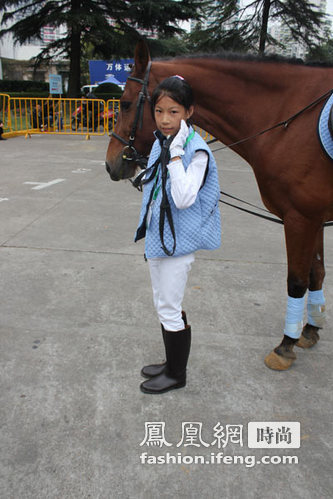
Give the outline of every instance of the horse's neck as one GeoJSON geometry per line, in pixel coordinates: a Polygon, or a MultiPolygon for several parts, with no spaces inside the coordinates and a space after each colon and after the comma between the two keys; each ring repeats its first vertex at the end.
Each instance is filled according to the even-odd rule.
{"type": "MultiPolygon", "coordinates": [[[[159,81],[164,78],[173,74],[180,74],[190,83],[193,89],[196,103],[195,107],[194,122],[226,144],[232,143],[245,138],[273,125],[287,117],[298,109],[296,104],[295,111],[289,109],[286,100],[288,95],[297,94],[297,89],[300,84],[296,66],[264,63],[249,61],[235,61],[224,59],[188,58],[156,63],[154,70],[159,81]]],[[[241,146],[239,151],[244,157],[241,146]]]]}

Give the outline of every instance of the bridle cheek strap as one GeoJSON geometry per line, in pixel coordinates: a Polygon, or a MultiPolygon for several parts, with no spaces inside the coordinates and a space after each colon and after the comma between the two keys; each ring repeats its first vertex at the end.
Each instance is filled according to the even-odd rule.
{"type": "Polygon", "coordinates": [[[128,77],[128,79],[142,84],[142,87],[138,97],[136,108],[136,112],[130,135],[128,141],[113,131],[110,135],[126,146],[123,150],[122,155],[123,159],[129,161],[135,161],[141,169],[145,169],[147,165],[147,157],[144,156],[137,152],[133,144],[135,140],[137,128],[142,129],[143,121],[144,106],[146,99],[150,102],[150,97],[148,91],[149,76],[152,62],[149,60],[145,75],[143,79],[141,79],[131,76],[128,77]]]}

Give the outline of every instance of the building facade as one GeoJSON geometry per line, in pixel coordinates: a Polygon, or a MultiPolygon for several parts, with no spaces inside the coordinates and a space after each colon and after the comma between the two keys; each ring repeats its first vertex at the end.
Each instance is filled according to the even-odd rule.
{"type": "Polygon", "coordinates": [[[52,61],[52,66],[47,66],[42,64],[39,68],[35,69],[33,64],[34,59],[48,43],[61,38],[65,33],[65,28],[57,28],[49,26],[44,26],[41,31],[41,38],[32,39],[29,43],[21,44],[15,42],[12,34],[10,33],[4,36],[0,41],[0,79],[21,80],[33,80],[48,81],[48,74],[53,73],[66,75],[68,72],[68,65],[67,61],[60,60],[56,58],[52,61]]]}
{"type": "MultiPolygon", "coordinates": [[[[304,59],[308,50],[307,46],[303,43],[299,41],[296,41],[292,38],[290,30],[286,24],[280,23],[276,23],[269,27],[269,34],[279,42],[282,46],[267,46],[267,52],[273,52],[286,57],[304,59]]],[[[311,3],[313,3],[319,11],[327,13],[327,0],[311,0],[311,3]]],[[[331,22],[327,20],[327,28],[330,29],[331,22]]]]}

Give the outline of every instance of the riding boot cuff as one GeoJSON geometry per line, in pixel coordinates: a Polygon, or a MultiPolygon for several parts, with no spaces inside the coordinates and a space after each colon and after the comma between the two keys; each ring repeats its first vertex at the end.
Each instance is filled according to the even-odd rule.
{"type": "MultiPolygon", "coordinates": [[[[143,367],[141,371],[141,375],[144,377],[151,378],[160,375],[163,371],[166,366],[166,362],[161,362],[163,363],[147,365],[143,367]]],[[[185,311],[182,311],[182,317],[184,324],[185,328],[187,325],[187,319],[185,311]]],[[[161,323],[161,328],[163,340],[165,346],[165,330],[162,324],[161,323]]]]}

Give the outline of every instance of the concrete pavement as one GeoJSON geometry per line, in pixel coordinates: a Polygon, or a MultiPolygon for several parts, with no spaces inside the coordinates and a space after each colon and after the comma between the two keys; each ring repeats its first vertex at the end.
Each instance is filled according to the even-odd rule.
{"type": "MultiPolygon", "coordinates": [[[[91,138],[39,135],[27,140],[21,137],[0,143],[0,257],[1,279],[0,354],[1,389],[0,400],[0,499],[135,498],[272,498],[322,499],[332,497],[332,364],[333,228],[326,230],[326,278],[327,324],[316,347],[308,351],[297,349],[297,361],[289,372],[273,372],[264,367],[263,358],[282,338],[286,300],[286,259],[282,226],[267,222],[222,205],[223,242],[219,251],[198,253],[190,276],[184,306],[192,326],[193,336],[186,388],[157,396],[145,395],[139,391],[140,370],[143,364],[163,359],[161,336],[152,301],[147,264],[143,258],[143,243],[132,243],[142,196],[127,182],[112,183],[103,168],[108,137],[91,138]],[[257,422],[300,422],[300,448],[248,448],[247,424],[257,422]],[[292,463],[281,463],[287,457],[295,457],[292,463]]],[[[252,170],[240,157],[226,150],[216,152],[222,190],[260,205],[260,199],[252,170]]]]}

